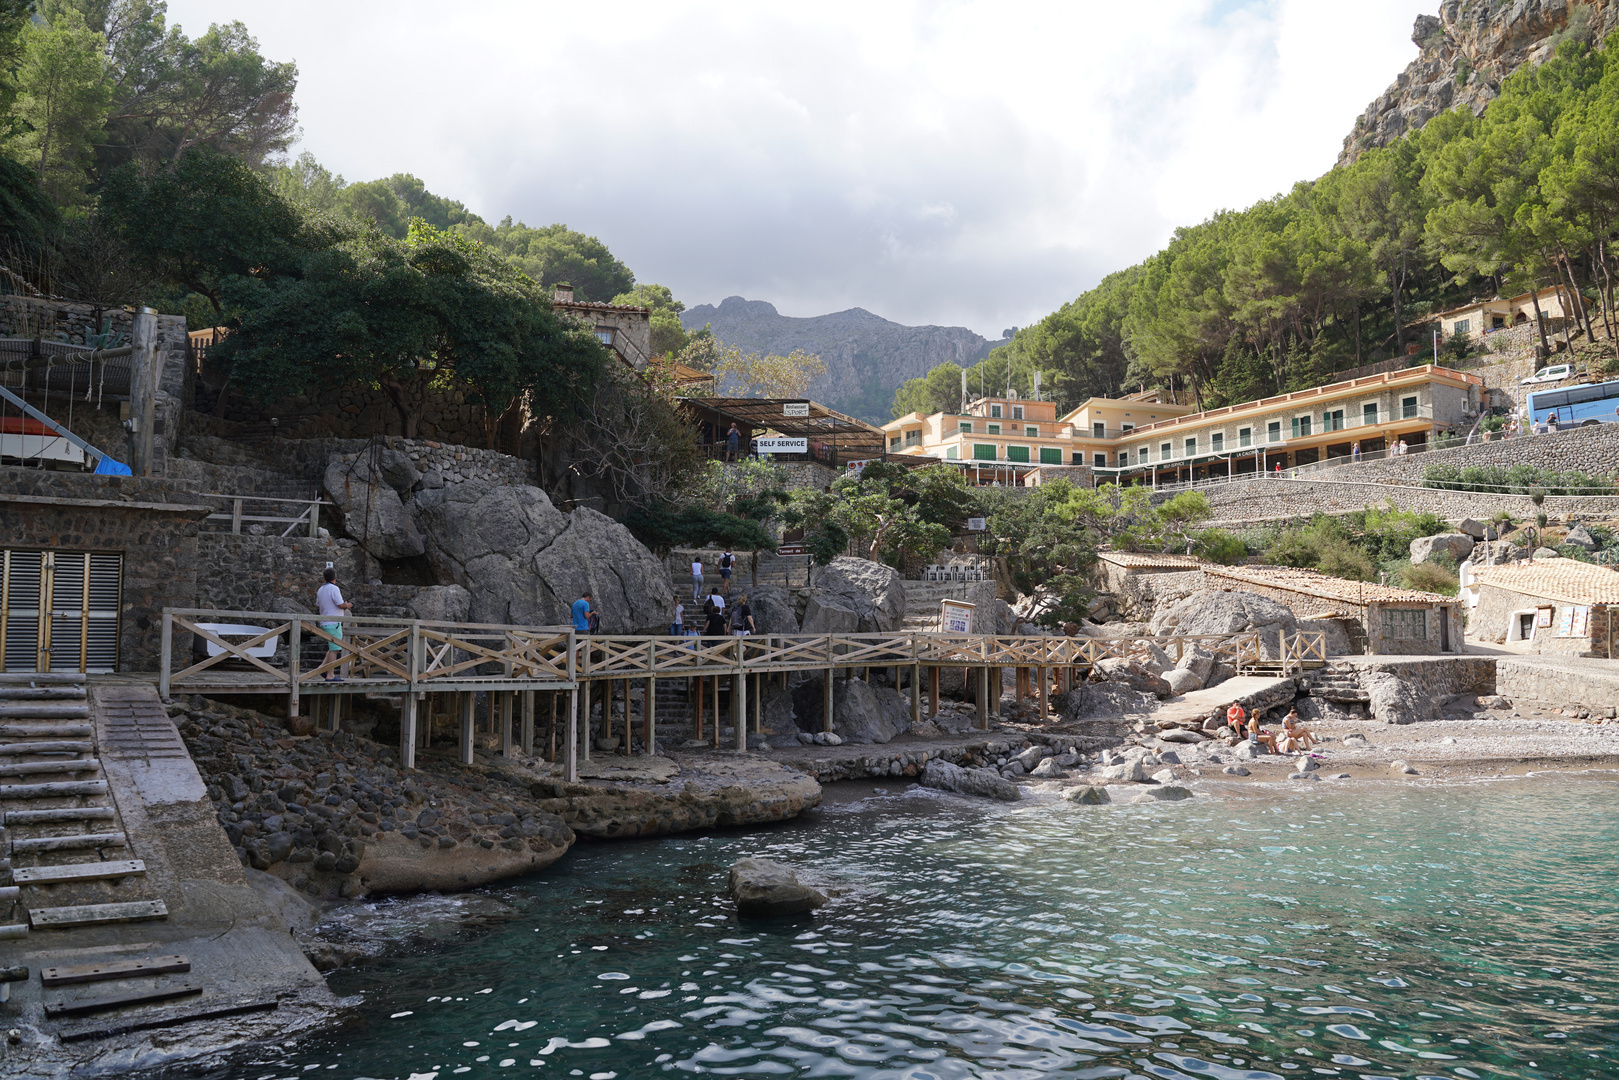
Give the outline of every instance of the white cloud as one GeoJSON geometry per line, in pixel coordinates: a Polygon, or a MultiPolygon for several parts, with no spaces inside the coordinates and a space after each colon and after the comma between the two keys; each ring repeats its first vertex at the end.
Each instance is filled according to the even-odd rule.
{"type": "Polygon", "coordinates": [[[645,280],[667,283],[690,304],[737,294],[773,301],[785,314],[808,315],[859,305],[902,322],[963,323],[989,335],[1029,322],[1161,246],[1175,227],[1273,194],[1329,169],[1355,117],[1411,57],[1412,0],[1361,0],[1351,11],[1315,0],[1140,0],[1134,2],[753,4],[312,3],[307,0],[170,0],[170,16],[194,35],[212,21],[243,20],[269,56],[299,62],[303,147],[353,181],[407,170],[493,221],[509,213],[534,225],[558,220],[600,236],[645,280]]]}

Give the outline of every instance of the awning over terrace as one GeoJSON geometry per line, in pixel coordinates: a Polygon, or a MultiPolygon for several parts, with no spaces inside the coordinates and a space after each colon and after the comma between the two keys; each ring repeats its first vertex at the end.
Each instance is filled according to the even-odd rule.
{"type": "Polygon", "coordinates": [[[809,445],[809,456],[835,465],[852,460],[884,457],[886,448],[885,434],[880,428],[807,399],[720,397],[682,397],[681,402],[700,430],[705,442],[722,444],[731,424],[735,422],[741,434],[741,451],[747,452],[752,438],[768,431],[790,438],[805,438],[809,445]]]}

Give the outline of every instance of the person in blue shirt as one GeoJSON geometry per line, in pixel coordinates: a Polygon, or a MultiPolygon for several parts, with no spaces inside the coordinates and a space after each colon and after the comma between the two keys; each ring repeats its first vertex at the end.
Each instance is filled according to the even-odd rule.
{"type": "Polygon", "coordinates": [[[585,591],[580,598],[571,605],[571,611],[573,626],[576,633],[589,633],[591,628],[591,605],[593,598],[591,591],[585,591]]]}

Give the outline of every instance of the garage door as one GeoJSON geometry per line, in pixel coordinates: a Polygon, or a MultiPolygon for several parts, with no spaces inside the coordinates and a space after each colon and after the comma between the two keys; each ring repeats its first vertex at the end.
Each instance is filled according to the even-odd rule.
{"type": "Polygon", "coordinates": [[[0,669],[9,672],[48,671],[110,672],[116,670],[122,562],[120,554],[0,549],[0,637],[4,644],[0,669]]]}

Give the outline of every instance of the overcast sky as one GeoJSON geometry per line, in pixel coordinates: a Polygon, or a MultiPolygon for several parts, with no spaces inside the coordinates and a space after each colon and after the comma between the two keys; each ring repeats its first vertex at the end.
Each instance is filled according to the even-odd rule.
{"type": "Polygon", "coordinates": [[[1165,244],[1175,227],[1270,196],[1330,168],[1354,119],[1417,53],[1409,38],[1415,15],[1436,9],[1435,0],[1074,0],[1025,3],[570,3],[169,0],[169,17],[194,37],[214,21],[243,20],[269,57],[297,61],[302,148],[351,181],[409,171],[494,223],[507,214],[535,226],[559,221],[599,237],[645,281],[668,284],[689,306],[739,294],[803,317],[858,306],[903,323],[965,324],[989,337],[1032,321],[1165,244]]]}

